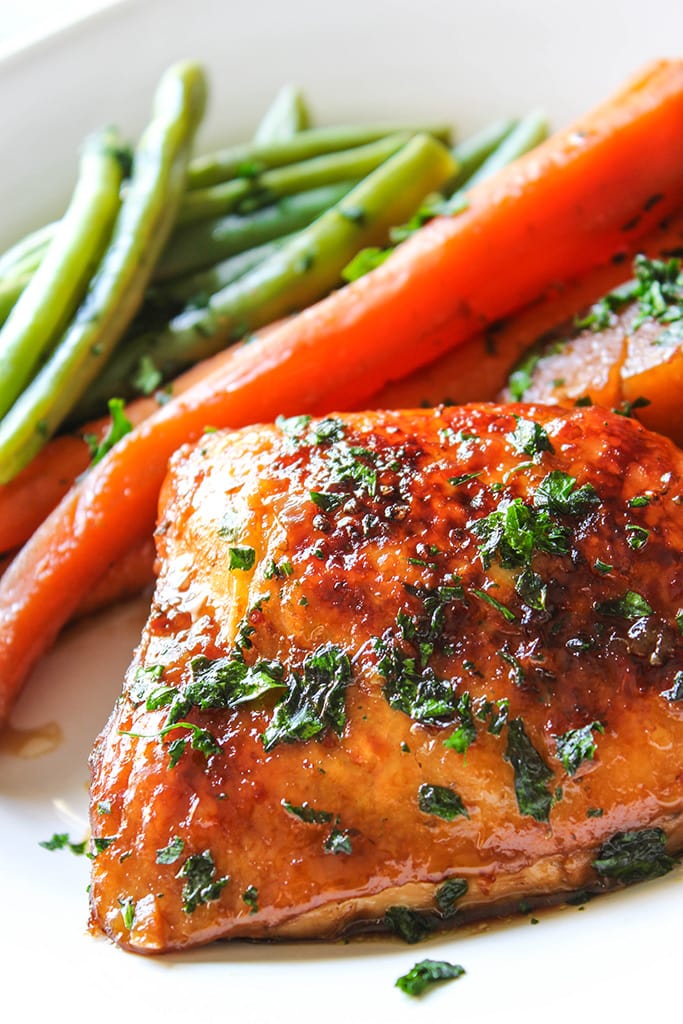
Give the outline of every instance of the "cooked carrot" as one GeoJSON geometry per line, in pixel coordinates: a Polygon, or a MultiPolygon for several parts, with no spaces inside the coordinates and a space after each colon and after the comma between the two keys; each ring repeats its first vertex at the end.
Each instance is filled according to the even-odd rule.
{"type": "MultiPolygon", "coordinates": [[[[548,293],[513,316],[448,351],[440,358],[403,378],[392,381],[364,405],[373,408],[410,408],[424,405],[455,404],[496,399],[506,384],[510,373],[528,348],[545,334],[567,321],[570,328],[573,317],[627,279],[631,273],[632,258],[638,251],[652,257],[664,257],[683,249],[683,211],[678,211],[642,239],[630,240],[603,265],[569,283],[554,287],[548,293]]],[[[587,367],[587,376],[593,372],[587,367]]]]}
{"type": "MultiPolygon", "coordinates": [[[[101,441],[109,429],[111,418],[106,416],[82,425],[78,434],[63,435],[53,439],[16,478],[7,484],[0,485],[0,553],[8,552],[25,543],[32,534],[55,507],[89,465],[91,457],[90,447],[83,437],[90,435],[101,441]]],[[[232,348],[203,361],[176,378],[173,384],[173,395],[180,394],[223,365],[232,357],[232,348]]],[[[159,399],[152,397],[143,397],[130,402],[125,408],[125,415],[135,427],[159,409],[159,399]]],[[[276,325],[272,325],[258,332],[262,337],[276,325]]]]}
{"type": "Polygon", "coordinates": [[[683,121],[683,62],[659,62],[646,70],[605,105],[472,191],[468,210],[454,218],[438,218],[416,233],[376,270],[318,303],[259,341],[242,347],[224,368],[168,404],[122,439],[67,495],[29,541],[0,580],[0,720],[5,719],[29,671],[107,567],[150,534],[169,455],[182,445],[200,436],[207,425],[233,427],[304,411],[346,406],[368,399],[391,377],[408,372],[542,294],[554,280],[569,278],[605,261],[627,233],[642,237],[665,212],[680,206],[683,199],[683,150],[680,145],[680,125],[683,121]]]}

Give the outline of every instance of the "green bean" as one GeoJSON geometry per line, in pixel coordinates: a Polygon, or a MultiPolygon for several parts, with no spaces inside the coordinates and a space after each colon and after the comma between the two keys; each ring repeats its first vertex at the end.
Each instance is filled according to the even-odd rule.
{"type": "Polygon", "coordinates": [[[37,267],[43,255],[47,244],[51,241],[59,222],[52,222],[24,237],[0,256],[0,278],[9,275],[14,275],[21,271],[26,261],[33,262],[33,270],[37,267]]]}
{"type": "Polygon", "coordinates": [[[33,274],[29,272],[18,275],[15,277],[3,279],[0,283],[0,324],[4,323],[24,290],[32,278],[33,274]]]}
{"type": "Polygon", "coordinates": [[[188,189],[202,188],[239,177],[249,177],[271,168],[279,167],[329,153],[338,152],[377,141],[389,135],[427,133],[446,143],[450,142],[451,132],[449,127],[442,125],[380,123],[376,124],[337,126],[303,131],[284,141],[257,145],[252,143],[240,144],[195,159],[191,163],[188,174],[188,189]]]}
{"type": "Polygon", "coordinates": [[[520,119],[514,128],[501,142],[468,180],[466,184],[468,189],[493,175],[516,159],[534,148],[548,137],[548,122],[544,112],[535,109],[520,119]]]}
{"type": "Polygon", "coordinates": [[[548,122],[543,112],[534,110],[518,121],[514,128],[490,154],[479,167],[445,203],[440,212],[447,214],[458,212],[466,201],[464,194],[471,188],[495,174],[514,160],[531,150],[546,138],[548,133],[548,122]]]}
{"type": "Polygon", "coordinates": [[[300,90],[289,84],[280,89],[257,127],[254,137],[255,144],[266,144],[287,140],[300,131],[307,130],[310,126],[310,115],[304,98],[300,90]]]}
{"type": "Polygon", "coordinates": [[[150,294],[151,300],[168,306],[203,305],[208,301],[208,297],[244,275],[280,249],[293,235],[287,235],[230,257],[203,271],[183,277],[173,279],[165,283],[154,286],[150,294]]]}
{"type": "Polygon", "coordinates": [[[110,129],[87,139],[81,156],[79,176],[70,204],[39,267],[11,310],[0,334],[0,351],[2,355],[2,368],[0,374],[0,418],[4,415],[21,393],[57,337],[75,311],[108,242],[120,204],[120,185],[129,160],[117,135],[110,129]]]}
{"type": "Polygon", "coordinates": [[[363,178],[399,149],[407,140],[407,135],[392,135],[373,143],[344,151],[315,157],[308,160],[267,171],[252,178],[239,178],[213,186],[188,192],[183,200],[178,219],[180,224],[236,212],[247,212],[251,206],[257,208],[271,204],[281,198],[337,182],[363,178]]]}
{"type": "Polygon", "coordinates": [[[155,94],[152,117],[136,148],[132,176],[108,247],[77,314],[46,363],[0,424],[0,482],[8,482],[23,468],[52,435],[110,355],[141,304],[154,264],[169,234],[182,195],[191,146],[205,107],[206,87],[203,71],[195,64],[183,63],[171,67],[162,77],[155,94]]]}
{"type": "Polygon", "coordinates": [[[155,280],[161,282],[209,267],[224,259],[305,227],[336,202],[353,187],[354,182],[342,182],[284,198],[272,206],[263,208],[248,215],[231,215],[184,226],[174,233],[156,268],[155,280]]]}
{"type": "Polygon", "coordinates": [[[96,384],[99,401],[105,403],[110,395],[131,395],[131,382],[142,358],[150,360],[164,379],[214,353],[250,331],[316,302],[341,282],[341,271],[357,251],[365,246],[385,243],[390,226],[413,213],[425,195],[444,184],[456,169],[448,149],[428,135],[417,135],[369,175],[343,199],[256,268],[210,298],[205,308],[185,311],[173,319],[161,334],[134,339],[118,352],[96,384]]]}
{"type": "Polygon", "coordinates": [[[479,168],[492,152],[498,148],[503,141],[518,124],[517,120],[508,119],[492,122],[476,133],[467,137],[453,147],[452,152],[455,159],[459,166],[459,170],[452,181],[448,183],[448,190],[452,192],[461,187],[479,168]]]}

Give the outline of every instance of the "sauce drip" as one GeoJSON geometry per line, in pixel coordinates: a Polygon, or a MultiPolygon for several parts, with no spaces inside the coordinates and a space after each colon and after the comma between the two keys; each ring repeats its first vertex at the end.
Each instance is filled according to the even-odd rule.
{"type": "Polygon", "coordinates": [[[29,728],[16,728],[8,724],[0,734],[0,753],[7,754],[25,759],[32,759],[44,756],[54,751],[59,745],[63,738],[61,727],[55,722],[49,722],[41,725],[29,728]]]}

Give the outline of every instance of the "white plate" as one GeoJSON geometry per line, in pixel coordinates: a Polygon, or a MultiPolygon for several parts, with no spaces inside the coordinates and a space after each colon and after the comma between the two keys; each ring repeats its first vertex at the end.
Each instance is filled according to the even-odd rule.
{"type": "MultiPolygon", "coordinates": [[[[51,753],[31,760],[0,753],[0,876],[2,915],[0,954],[6,999],[16,992],[32,1021],[60,1009],[74,1020],[176,1020],[184,1012],[210,1019],[325,1021],[371,1020],[379,1014],[399,1022],[434,1009],[464,1020],[546,1021],[606,1020],[624,1022],[663,1017],[679,1006],[681,872],[590,903],[582,912],[573,907],[542,914],[535,928],[525,917],[409,947],[389,941],[328,945],[218,945],[188,954],[151,959],[126,954],[86,934],[88,861],[65,852],[48,853],[37,845],[55,832],[69,832],[74,840],[86,836],[87,754],[113,703],[146,612],[142,600],[70,629],[39,667],[13,717],[16,727],[58,722],[64,739],[51,753]],[[414,1002],[394,987],[395,978],[424,956],[461,962],[467,975],[414,1002]]],[[[683,38],[683,6],[669,0],[551,3],[546,0],[478,0],[477,4],[455,0],[350,0],[332,7],[317,0],[258,0],[238,5],[213,0],[124,2],[6,58],[0,66],[0,123],[3,141],[1,245],[59,213],[69,193],[79,141],[90,129],[111,121],[132,135],[144,124],[155,82],[165,65],[185,55],[203,60],[211,75],[214,102],[202,136],[202,146],[246,136],[280,84],[291,80],[304,87],[321,122],[378,117],[447,119],[466,132],[494,117],[544,105],[557,127],[603,98],[649,58],[670,55],[683,38]]]]}

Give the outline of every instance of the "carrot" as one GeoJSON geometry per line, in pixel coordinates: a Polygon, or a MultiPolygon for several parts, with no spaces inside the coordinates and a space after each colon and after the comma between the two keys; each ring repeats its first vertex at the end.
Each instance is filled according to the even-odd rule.
{"type": "Polygon", "coordinates": [[[411,408],[425,405],[456,404],[497,399],[514,367],[526,351],[547,332],[573,320],[574,316],[630,277],[632,258],[639,252],[651,257],[665,257],[683,250],[683,210],[669,217],[644,238],[630,241],[605,264],[567,284],[556,286],[548,293],[513,316],[448,351],[441,357],[404,378],[391,381],[364,406],[372,408],[411,408]]]}
{"type": "MultiPolygon", "coordinates": [[[[18,547],[26,541],[55,507],[82,473],[88,468],[91,458],[90,447],[84,438],[89,434],[101,441],[108,431],[111,421],[109,415],[84,424],[77,434],[62,435],[51,440],[26,467],[10,482],[0,486],[0,552],[5,553],[18,547]]],[[[173,382],[172,394],[180,394],[223,365],[232,357],[233,349],[227,349],[187,370],[173,382]]],[[[156,397],[142,397],[127,404],[124,413],[134,427],[157,411],[160,403],[156,397]]],[[[259,332],[260,337],[273,329],[272,325],[259,332]]]]}
{"type": "Polygon", "coordinates": [[[200,436],[207,426],[236,427],[303,411],[338,408],[365,401],[393,376],[406,373],[475,333],[482,326],[523,306],[544,292],[552,281],[572,277],[607,259],[626,233],[641,237],[665,213],[683,201],[683,151],[680,145],[680,126],[683,121],[683,62],[659,62],[648,68],[615,97],[574,126],[471,191],[469,209],[455,218],[437,218],[408,240],[380,267],[295,317],[267,336],[238,350],[223,368],[164,406],[125,437],[67,495],[20,552],[0,581],[0,721],[5,719],[30,669],[108,566],[150,535],[168,459],[179,446],[200,436]]]}

